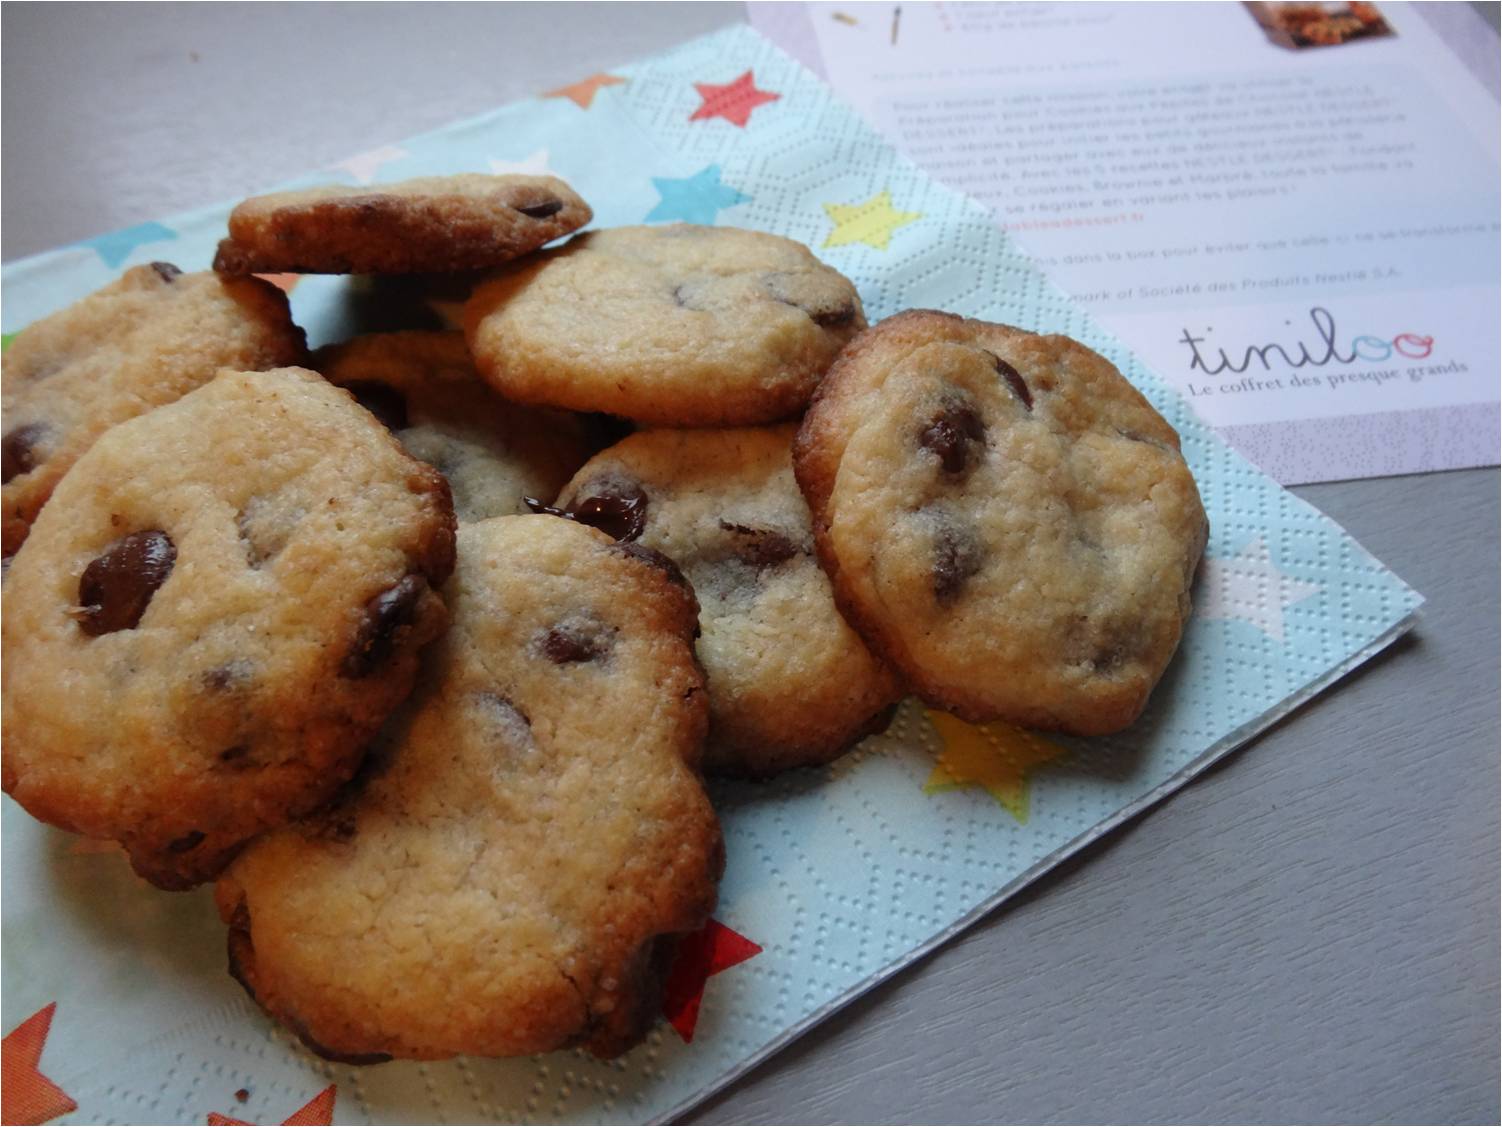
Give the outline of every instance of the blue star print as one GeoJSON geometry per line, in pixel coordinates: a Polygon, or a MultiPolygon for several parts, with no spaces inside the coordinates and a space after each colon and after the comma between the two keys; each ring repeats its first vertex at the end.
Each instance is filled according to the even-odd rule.
{"type": "Polygon", "coordinates": [[[106,265],[113,268],[119,266],[140,246],[176,238],[178,233],[156,222],[147,222],[83,241],[82,245],[88,246],[95,250],[106,265]]]}
{"type": "Polygon", "coordinates": [[[750,201],[750,197],[721,182],[721,167],[712,164],[690,177],[682,179],[651,178],[660,196],[660,201],[646,217],[646,222],[679,220],[699,224],[714,224],[719,211],[737,204],[750,201]]]}

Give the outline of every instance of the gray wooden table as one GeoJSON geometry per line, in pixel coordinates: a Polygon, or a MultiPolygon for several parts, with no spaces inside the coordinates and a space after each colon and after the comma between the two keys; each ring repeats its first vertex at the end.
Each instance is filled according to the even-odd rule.
{"type": "MultiPolygon", "coordinates": [[[[1498,1122],[1498,472],[1480,470],[1306,487],[1296,491],[1334,517],[1429,600],[1417,633],[1197,783],[1034,886],[1010,907],[865,998],[697,1110],[691,1122],[1252,1121],[1498,1122]]],[[[739,4],[609,5],[7,5],[3,9],[3,252],[6,260],[204,203],[247,193],[333,161],[624,62],[743,18],[739,4]]],[[[1496,36],[1479,23],[1460,36],[1495,74],[1496,36]]]]}

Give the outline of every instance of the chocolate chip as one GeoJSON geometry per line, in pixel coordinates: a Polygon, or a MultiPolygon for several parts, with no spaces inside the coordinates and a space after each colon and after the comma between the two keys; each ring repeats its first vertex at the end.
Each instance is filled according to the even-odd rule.
{"type": "Polygon", "coordinates": [[[534,204],[516,206],[514,209],[532,218],[540,219],[549,217],[558,213],[563,207],[563,201],[556,199],[552,199],[534,204]]]}
{"type": "Polygon", "coordinates": [[[490,729],[487,735],[503,748],[519,751],[535,747],[529,718],[507,698],[496,693],[487,691],[480,691],[472,694],[475,704],[477,727],[482,724],[490,729]]]}
{"type": "Polygon", "coordinates": [[[980,570],[982,559],[981,547],[972,533],[950,524],[940,524],[934,539],[933,587],[936,600],[942,606],[948,606],[954,602],[968,579],[980,570]]]}
{"type": "Polygon", "coordinates": [[[157,261],[150,263],[151,268],[159,275],[164,282],[171,283],[182,274],[181,270],[172,263],[157,261]]]}
{"type": "Polygon", "coordinates": [[[221,762],[229,763],[241,760],[249,754],[249,745],[239,744],[228,748],[220,752],[218,757],[221,762]]]}
{"type": "Polygon", "coordinates": [[[743,562],[757,568],[775,566],[801,553],[799,547],[785,535],[772,529],[755,528],[722,520],[718,521],[721,529],[733,533],[737,538],[735,556],[743,562]]]}
{"type": "Polygon", "coordinates": [[[1020,374],[1014,367],[1004,360],[987,350],[982,350],[992,357],[996,370],[1003,378],[1029,411],[1033,408],[1033,400],[1030,390],[1020,374]]]}
{"type": "Polygon", "coordinates": [[[146,530],[117,540],[87,566],[79,582],[79,611],[74,615],[84,633],[96,636],[136,627],[158,588],[166,581],[175,564],[176,552],[172,540],[162,530],[146,530]]]}
{"type": "Polygon", "coordinates": [[[1122,437],[1127,440],[1152,446],[1159,449],[1165,450],[1169,449],[1163,441],[1143,434],[1134,430],[1115,427],[1116,432],[1122,437]]]}
{"type": "Polygon", "coordinates": [[[608,650],[608,636],[594,624],[575,622],[564,622],[548,630],[541,640],[540,647],[544,655],[552,662],[559,665],[591,661],[599,657],[608,650]]]}
{"type": "Polygon", "coordinates": [[[170,842],[167,847],[168,851],[175,854],[187,852],[195,848],[204,840],[206,835],[200,831],[194,830],[170,842]]]}
{"type": "Polygon", "coordinates": [[[398,632],[413,621],[422,596],[429,588],[423,576],[410,574],[368,601],[353,645],[341,664],[340,675],[352,679],[359,679],[372,674],[391,653],[398,632]]]}
{"type": "Polygon", "coordinates": [[[855,318],[855,309],[853,303],[831,308],[805,309],[813,321],[821,327],[830,328],[843,326],[851,324],[855,318]]]}
{"type": "Polygon", "coordinates": [[[1092,656],[1090,663],[1094,670],[1098,672],[1109,673],[1123,665],[1127,659],[1128,654],[1125,648],[1118,644],[1112,644],[1102,649],[1092,656]]]}
{"type": "Polygon", "coordinates": [[[405,400],[401,392],[387,384],[372,380],[358,380],[343,385],[355,398],[359,404],[372,414],[392,431],[404,429],[409,425],[405,400]]]}
{"type": "Polygon", "coordinates": [[[201,681],[206,689],[217,692],[222,692],[238,687],[250,678],[250,663],[237,659],[209,670],[203,674],[201,681]]]}
{"type": "Polygon", "coordinates": [[[985,439],[985,427],[979,416],[969,404],[959,400],[952,400],[944,404],[940,412],[921,433],[919,439],[920,445],[937,456],[945,472],[955,476],[972,468],[985,439]]]}
{"type": "Polygon", "coordinates": [[[246,1102],[249,1098],[250,1093],[248,1089],[244,1088],[239,1088],[234,1093],[234,1097],[236,1101],[242,1103],[246,1102]]]}
{"type": "Polygon", "coordinates": [[[3,463],[3,482],[7,483],[15,477],[35,469],[44,458],[39,457],[37,448],[40,440],[48,429],[44,423],[28,423],[17,427],[8,432],[0,442],[0,459],[3,463]]]}
{"type": "Polygon", "coordinates": [[[856,312],[853,300],[844,295],[834,295],[818,292],[822,287],[818,281],[807,276],[800,277],[806,284],[799,287],[800,276],[775,272],[766,276],[764,283],[766,290],[775,300],[802,310],[816,324],[827,329],[844,326],[854,323],[856,312]]]}
{"type": "Polygon", "coordinates": [[[479,692],[474,694],[484,710],[493,714],[495,718],[509,726],[519,724],[523,727],[530,728],[530,719],[507,698],[492,692],[479,692]]]}
{"type": "Polygon", "coordinates": [[[640,561],[665,573],[671,582],[682,588],[692,591],[692,587],[677,564],[671,559],[659,551],[636,543],[619,542],[611,547],[617,553],[640,561]]]}

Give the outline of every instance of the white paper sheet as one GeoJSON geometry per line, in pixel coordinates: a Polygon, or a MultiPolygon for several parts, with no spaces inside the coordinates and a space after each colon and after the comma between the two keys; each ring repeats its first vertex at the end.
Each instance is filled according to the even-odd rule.
{"type": "Polygon", "coordinates": [[[1288,484],[1498,463],[1499,287],[1498,106],[1410,5],[1383,2],[1379,10],[1394,33],[1329,47],[1294,49],[1273,43],[1245,4],[1120,4],[990,3],[749,5],[754,24],[824,72],[839,93],[929,172],[980,199],[1047,272],[1189,399],[1202,418],[1276,478],[1288,484]]]}

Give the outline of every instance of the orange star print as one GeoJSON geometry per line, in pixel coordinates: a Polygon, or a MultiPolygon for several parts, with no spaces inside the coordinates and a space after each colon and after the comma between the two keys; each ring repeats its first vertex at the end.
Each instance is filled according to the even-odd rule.
{"type": "Polygon", "coordinates": [[[0,1118],[6,1124],[41,1124],[77,1109],[77,1103],[38,1069],[56,1005],[51,1003],[23,1022],[0,1042],[0,1118]]]}
{"type": "MultiPolygon", "coordinates": [[[[336,1085],[330,1085],[315,1096],[283,1122],[283,1127],[330,1127],[336,1098],[336,1085]]],[[[254,1127],[246,1122],[211,1112],[206,1120],[210,1127],[254,1127]]]]}
{"type": "Polygon", "coordinates": [[[624,84],[627,80],[608,74],[598,73],[578,82],[547,92],[544,97],[566,97],[584,110],[589,110],[599,89],[609,86],[624,84]]]}

